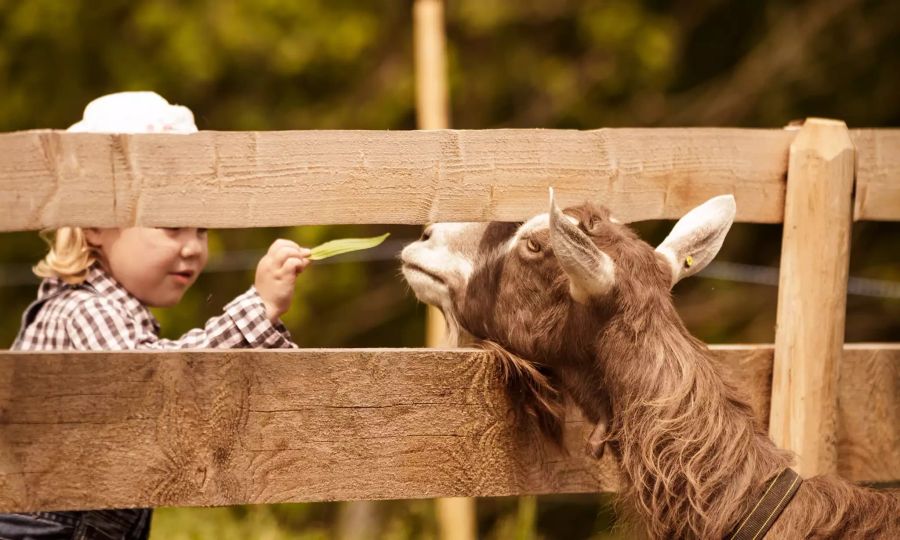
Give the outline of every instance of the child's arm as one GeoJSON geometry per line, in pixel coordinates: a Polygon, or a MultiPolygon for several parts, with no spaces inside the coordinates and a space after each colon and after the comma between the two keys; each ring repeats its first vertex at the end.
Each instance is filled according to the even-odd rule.
{"type": "Polygon", "coordinates": [[[266,316],[266,307],[254,287],[225,305],[223,314],[209,319],[202,328],[192,329],[177,339],[160,339],[150,321],[137,319],[131,314],[125,312],[121,306],[113,303],[102,297],[95,297],[81,304],[66,321],[66,330],[75,349],[84,350],[184,349],[195,348],[296,348],[284,326],[278,321],[270,321],[266,316]]]}
{"type": "Polygon", "coordinates": [[[94,297],[84,302],[71,315],[66,324],[67,333],[76,349],[91,350],[168,349],[203,348],[297,348],[278,318],[289,309],[297,276],[308,264],[309,251],[288,240],[277,240],[258,264],[254,287],[225,306],[223,314],[208,320],[203,328],[194,329],[175,340],[158,338],[152,323],[125,311],[122,306],[100,296],[94,297]]]}

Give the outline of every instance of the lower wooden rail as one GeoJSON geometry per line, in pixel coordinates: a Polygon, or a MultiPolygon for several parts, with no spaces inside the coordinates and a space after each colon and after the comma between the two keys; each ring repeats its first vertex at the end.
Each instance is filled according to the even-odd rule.
{"type": "MultiPolygon", "coordinates": [[[[608,491],[616,489],[616,470],[611,461],[594,462],[586,457],[583,448],[589,428],[573,410],[565,429],[568,455],[544,443],[533,429],[515,425],[493,361],[483,352],[470,349],[333,349],[325,350],[77,353],[0,353],[0,512],[147,506],[190,506],[307,501],[608,491]]],[[[863,344],[844,347],[839,390],[839,472],[858,482],[892,482],[900,478],[900,345],[863,344]]],[[[770,345],[713,347],[717,356],[744,383],[762,422],[768,417],[773,352],[770,345]]]]}

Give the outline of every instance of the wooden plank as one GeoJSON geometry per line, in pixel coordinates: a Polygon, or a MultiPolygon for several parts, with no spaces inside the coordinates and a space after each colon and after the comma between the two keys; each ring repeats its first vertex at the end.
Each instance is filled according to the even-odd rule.
{"type": "MultiPolygon", "coordinates": [[[[182,506],[307,501],[608,491],[616,488],[616,470],[610,461],[594,462],[585,457],[584,445],[591,428],[573,412],[566,423],[566,454],[543,443],[530,428],[512,423],[508,401],[492,362],[481,351],[419,349],[82,353],[0,353],[0,512],[142,506],[182,506]]],[[[900,347],[872,346],[853,347],[842,364],[840,451],[841,472],[852,480],[885,481],[900,480],[900,422],[900,347]]],[[[764,423],[770,387],[773,348],[769,345],[713,348],[720,362],[744,388],[764,423]]]]}
{"type": "Polygon", "coordinates": [[[851,130],[850,135],[856,148],[856,192],[854,208],[854,220],[891,221],[900,221],[900,129],[867,129],[865,130],[851,130]]]}
{"type": "MultiPolygon", "coordinates": [[[[413,4],[416,100],[417,125],[419,129],[445,129],[449,127],[449,87],[447,79],[446,46],[443,0],[415,0],[413,4]]],[[[441,540],[473,540],[477,538],[477,527],[475,499],[462,497],[438,498],[435,502],[435,512],[438,536],[441,540]]],[[[433,306],[426,306],[426,345],[430,347],[443,345],[446,340],[446,322],[440,310],[433,306]]]]}
{"type": "MultiPolygon", "coordinates": [[[[445,6],[443,0],[415,0],[413,5],[417,127],[426,130],[445,129],[449,127],[449,105],[446,58],[446,43],[444,17],[445,6]]],[[[468,504],[454,500],[438,501],[438,525],[442,538],[447,538],[446,531],[455,528],[452,524],[469,523],[468,532],[461,534],[459,538],[474,538],[474,520],[464,517],[467,512],[474,515],[474,509],[462,510],[458,507],[468,504]],[[445,506],[448,517],[444,517],[445,506]]],[[[426,306],[426,345],[430,347],[445,345],[454,346],[459,345],[446,343],[446,322],[440,310],[433,306],[426,306]]]]}
{"type": "Polygon", "coordinates": [[[854,150],[845,124],[841,121],[812,118],[806,121],[791,145],[778,295],[772,404],[770,412],[770,433],[775,443],[798,454],[797,471],[804,477],[837,471],[836,420],[838,370],[844,335],[854,172],[854,150]]]}
{"type": "Polygon", "coordinates": [[[845,345],[838,389],[838,427],[837,431],[838,471],[840,475],[860,482],[881,483],[900,480],[900,344],[885,344],[845,345]]]}
{"type": "Polygon", "coordinates": [[[421,224],[437,221],[518,221],[547,210],[547,186],[555,186],[562,205],[591,200],[609,206],[620,220],[675,219],[712,196],[732,192],[737,200],[739,221],[771,223],[781,222],[788,148],[796,132],[776,130],[698,128],[658,128],[650,129],[604,129],[592,131],[522,129],[508,130],[205,132],[189,135],[157,134],[125,135],[74,133],[49,130],[0,133],[0,231],[33,230],[63,226],[197,226],[225,228],[344,223],[394,223],[421,224]]]}
{"type": "MultiPolygon", "coordinates": [[[[82,354],[3,354],[5,380],[0,395],[0,510],[149,505],[214,505],[312,500],[339,500],[511,494],[518,492],[589,491],[615,487],[610,472],[580,455],[567,457],[541,444],[533,432],[518,433],[509,422],[509,410],[497,376],[483,352],[428,350],[377,350],[82,354]]],[[[572,436],[583,427],[573,419],[572,436]]]]}

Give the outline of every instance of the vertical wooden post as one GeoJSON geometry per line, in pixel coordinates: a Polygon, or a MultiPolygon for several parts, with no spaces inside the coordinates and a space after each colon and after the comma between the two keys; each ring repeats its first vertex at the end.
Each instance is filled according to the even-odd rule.
{"type": "Polygon", "coordinates": [[[381,536],[382,523],[382,501],[361,501],[349,501],[341,502],[339,506],[334,535],[335,540],[373,540],[381,536]]]}
{"type": "MultiPolygon", "coordinates": [[[[449,127],[446,55],[446,45],[444,29],[444,9],[443,0],[416,0],[414,4],[414,42],[417,122],[419,129],[445,129],[449,127]]],[[[427,310],[426,323],[426,346],[445,345],[445,323],[439,309],[429,306],[427,310]]]]}
{"type": "Polygon", "coordinates": [[[446,45],[444,29],[444,9],[443,0],[414,0],[414,34],[416,102],[418,129],[445,129],[449,127],[449,113],[446,53],[446,45]]]}
{"type": "MultiPolygon", "coordinates": [[[[449,127],[449,111],[443,0],[415,0],[413,13],[417,122],[419,129],[445,129],[449,127]]],[[[443,498],[436,501],[436,510],[440,539],[445,540],[474,540],[477,535],[474,498],[443,498]]],[[[428,306],[426,318],[426,345],[432,347],[446,344],[446,327],[442,314],[436,308],[428,306]]]]}
{"type": "Polygon", "coordinates": [[[844,337],[855,152],[845,123],[841,121],[811,118],[800,129],[790,149],[780,270],[772,395],[769,431],[775,443],[798,454],[797,471],[804,477],[836,471],[836,420],[837,378],[844,337]]]}

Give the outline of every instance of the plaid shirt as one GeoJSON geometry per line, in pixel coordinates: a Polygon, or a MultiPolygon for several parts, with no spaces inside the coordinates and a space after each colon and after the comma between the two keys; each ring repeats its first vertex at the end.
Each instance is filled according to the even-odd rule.
{"type": "Polygon", "coordinates": [[[12,350],[121,350],[144,349],[229,348],[296,348],[286,328],[280,323],[273,324],[265,317],[265,306],[253,287],[225,306],[223,314],[209,319],[203,328],[194,329],[175,340],[159,338],[159,324],[148,308],[126,290],[96,263],[88,270],[87,279],[80,285],[70,285],[56,278],[45,279],[40,286],[37,300],[25,313],[19,335],[12,346],[12,350]]]}
{"type": "MultiPolygon", "coordinates": [[[[70,285],[56,278],[45,279],[40,286],[38,298],[25,312],[19,334],[12,346],[14,350],[110,350],[212,348],[296,348],[288,332],[281,323],[273,324],[265,317],[265,306],[253,287],[225,306],[223,314],[209,319],[203,328],[192,329],[177,340],[159,339],[159,325],[149,309],[104,271],[98,263],[89,268],[85,282],[78,285],[70,285]]],[[[148,537],[152,509],[116,509],[112,510],[0,514],[0,539],[52,535],[79,540],[144,540],[148,537]]]]}

